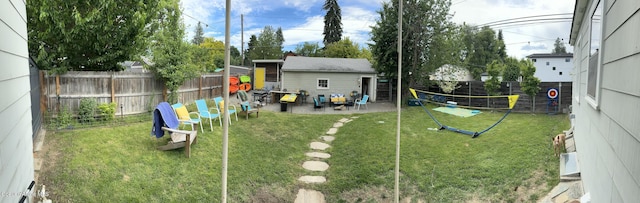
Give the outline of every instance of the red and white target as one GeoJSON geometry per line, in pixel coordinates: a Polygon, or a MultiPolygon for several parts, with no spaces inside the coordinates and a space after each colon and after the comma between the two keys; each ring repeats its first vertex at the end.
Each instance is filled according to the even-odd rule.
{"type": "Polygon", "coordinates": [[[558,94],[558,90],[554,88],[550,88],[549,90],[548,88],[547,95],[549,99],[555,99],[557,98],[559,93],[558,94]]]}

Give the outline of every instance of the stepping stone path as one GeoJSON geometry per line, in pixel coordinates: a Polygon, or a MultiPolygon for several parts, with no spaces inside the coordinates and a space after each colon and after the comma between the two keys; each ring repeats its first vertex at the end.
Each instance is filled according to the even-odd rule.
{"type": "MultiPolygon", "coordinates": [[[[349,118],[342,118],[337,122],[324,134],[327,134],[318,138],[324,142],[315,141],[310,143],[310,147],[313,151],[304,154],[312,160],[306,161],[301,166],[308,171],[316,171],[323,172],[329,169],[329,165],[325,162],[321,160],[328,159],[332,156],[325,152],[320,152],[332,147],[325,142],[331,142],[336,139],[334,136],[337,132],[339,128],[359,117],[353,117],[349,118]]],[[[294,203],[325,203],[326,201],[324,196],[325,195],[318,191],[306,189],[300,189],[297,194],[294,203]]],[[[312,176],[304,175],[297,179],[300,181],[307,184],[321,184],[327,181],[324,176],[312,176]]]]}

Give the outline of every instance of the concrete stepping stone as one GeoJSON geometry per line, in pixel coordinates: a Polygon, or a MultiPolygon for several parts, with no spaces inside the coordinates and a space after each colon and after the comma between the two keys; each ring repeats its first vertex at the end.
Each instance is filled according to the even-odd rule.
{"type": "Polygon", "coordinates": [[[338,129],[336,128],[330,128],[326,133],[326,134],[331,135],[335,135],[337,133],[338,129]]]}
{"type": "Polygon", "coordinates": [[[303,182],[306,183],[310,183],[308,184],[315,183],[322,183],[326,182],[326,178],[323,176],[301,176],[298,180],[303,182]]]}
{"type": "Polygon", "coordinates": [[[326,201],[324,195],[318,191],[313,190],[301,189],[300,189],[298,193],[294,202],[295,203],[326,203],[326,201]]]}
{"type": "Polygon", "coordinates": [[[329,167],[329,166],[326,162],[318,161],[305,161],[302,165],[302,167],[308,170],[313,171],[326,171],[329,167]]]}
{"type": "Polygon", "coordinates": [[[313,142],[311,143],[310,144],[310,148],[316,150],[324,150],[330,147],[331,146],[325,143],[319,142],[313,142]]]}
{"type": "Polygon", "coordinates": [[[337,122],[333,124],[333,128],[338,128],[343,126],[344,124],[340,122],[337,122]]]}
{"type": "Polygon", "coordinates": [[[347,118],[343,118],[338,121],[339,122],[344,123],[348,121],[350,119],[347,118]]]}
{"type": "Polygon", "coordinates": [[[308,157],[316,158],[327,159],[331,157],[331,155],[327,153],[317,152],[309,152],[304,154],[308,157]]]}
{"type": "Polygon", "coordinates": [[[351,119],[355,119],[360,118],[358,116],[355,116],[351,117],[351,119]]]}
{"type": "Polygon", "coordinates": [[[344,122],[345,124],[350,122],[354,120],[350,119],[344,122]]]}
{"type": "Polygon", "coordinates": [[[334,136],[333,136],[321,136],[321,139],[325,141],[326,142],[331,142],[336,139],[335,138],[334,136]]]}

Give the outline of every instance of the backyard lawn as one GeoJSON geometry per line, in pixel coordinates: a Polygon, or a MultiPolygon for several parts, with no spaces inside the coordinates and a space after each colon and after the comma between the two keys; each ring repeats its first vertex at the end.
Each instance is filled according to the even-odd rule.
{"type": "MultiPolygon", "coordinates": [[[[293,202],[299,188],[317,189],[326,195],[328,202],[378,202],[391,200],[393,195],[396,113],[373,113],[353,115],[320,114],[306,115],[283,113],[261,112],[260,118],[234,120],[229,131],[229,169],[228,186],[229,202],[293,202]],[[358,116],[340,129],[327,152],[333,156],[326,161],[331,167],[325,172],[306,172],[300,165],[308,159],[304,154],[310,151],[309,142],[316,141],[340,118],[358,116]],[[306,185],[296,180],[303,175],[323,175],[327,177],[327,183],[316,185],[306,185]]],[[[402,114],[401,197],[431,201],[444,202],[476,200],[483,201],[498,201],[533,200],[543,197],[558,181],[558,159],[553,156],[550,137],[570,127],[566,115],[512,114],[501,124],[477,138],[451,132],[426,130],[436,126],[420,107],[405,107],[402,114]]],[[[182,149],[171,151],[159,151],[154,148],[167,142],[165,138],[158,140],[150,136],[151,122],[150,121],[94,128],[48,132],[45,145],[45,162],[39,182],[46,185],[51,198],[58,202],[219,202],[221,195],[221,127],[214,125],[214,133],[205,128],[205,133],[198,133],[198,143],[192,146],[191,158],[187,159],[182,149]]],[[[434,111],[435,116],[444,124],[468,130],[482,130],[496,121],[504,114],[487,112],[468,118],[456,117],[434,111]]]]}

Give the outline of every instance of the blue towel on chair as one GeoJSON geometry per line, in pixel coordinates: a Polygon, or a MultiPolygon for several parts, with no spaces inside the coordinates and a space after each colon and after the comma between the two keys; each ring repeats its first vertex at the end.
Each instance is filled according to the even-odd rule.
{"type": "Polygon", "coordinates": [[[171,107],[167,102],[161,102],[156,108],[153,113],[153,124],[151,134],[156,136],[156,138],[160,138],[164,136],[164,132],[161,128],[165,126],[172,129],[177,129],[179,122],[175,113],[171,107]]]}

